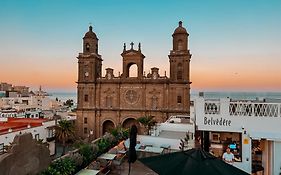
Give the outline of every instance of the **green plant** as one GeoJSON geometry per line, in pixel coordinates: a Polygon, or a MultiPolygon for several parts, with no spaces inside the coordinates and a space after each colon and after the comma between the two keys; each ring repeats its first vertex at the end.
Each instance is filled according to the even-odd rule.
{"type": "Polygon", "coordinates": [[[68,100],[65,101],[67,102],[64,102],[64,106],[72,107],[74,104],[72,99],[68,99],[68,100]]]}
{"type": "Polygon", "coordinates": [[[46,170],[41,173],[43,175],[70,175],[74,173],[75,171],[75,163],[72,159],[68,158],[64,158],[56,161],[52,163],[51,164],[46,170]]]}
{"type": "Polygon", "coordinates": [[[79,149],[79,154],[81,154],[83,158],[83,164],[81,165],[85,166],[89,164],[95,157],[95,152],[94,154],[93,147],[89,144],[83,144],[85,145],[81,145],[79,149]]]}
{"type": "Polygon", "coordinates": [[[129,129],[126,129],[124,128],[120,125],[118,125],[118,126],[112,129],[111,129],[110,133],[115,137],[117,141],[119,141],[127,139],[129,136],[129,129]]]}
{"type": "Polygon", "coordinates": [[[71,154],[69,157],[70,159],[74,161],[76,168],[76,170],[78,170],[82,167],[83,161],[83,156],[82,155],[78,153],[73,153],[75,154],[71,154]]]}
{"type": "Polygon", "coordinates": [[[56,139],[60,141],[61,143],[62,141],[63,149],[62,155],[66,154],[65,153],[66,141],[67,141],[74,136],[74,128],[73,123],[69,122],[71,121],[64,120],[60,120],[62,121],[59,121],[55,131],[56,139]]]}
{"type": "Polygon", "coordinates": [[[111,145],[109,141],[103,138],[99,140],[97,144],[98,148],[98,154],[101,154],[105,152],[109,149],[110,145],[111,145]]]}
{"type": "Polygon", "coordinates": [[[142,124],[145,128],[146,130],[146,134],[148,135],[151,128],[153,126],[157,123],[156,122],[154,119],[154,116],[153,116],[147,115],[149,116],[143,116],[138,118],[137,121],[142,124]]]}

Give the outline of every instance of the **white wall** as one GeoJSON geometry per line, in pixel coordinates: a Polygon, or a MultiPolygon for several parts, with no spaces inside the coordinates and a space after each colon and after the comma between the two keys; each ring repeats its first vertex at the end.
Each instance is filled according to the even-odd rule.
{"type": "Polygon", "coordinates": [[[252,154],[251,143],[251,139],[247,134],[243,134],[242,132],[242,161],[240,162],[234,162],[234,166],[238,167],[240,169],[245,170],[243,171],[250,173],[251,175],[252,165],[252,156],[251,152],[252,154]],[[247,140],[248,142],[249,143],[245,144],[247,142],[243,142],[245,141],[247,140]]]}
{"type": "Polygon", "coordinates": [[[180,140],[175,139],[171,139],[165,138],[157,137],[142,135],[138,135],[137,137],[137,141],[140,141],[141,144],[146,143],[152,143],[154,147],[159,147],[163,144],[167,144],[171,145],[171,149],[179,149],[180,144],[180,140]]]}
{"type": "Polygon", "coordinates": [[[161,132],[162,130],[169,131],[185,132],[191,131],[190,132],[194,133],[194,131],[195,129],[193,124],[188,124],[172,123],[161,123],[160,126],[159,125],[161,132]]]}
{"type": "Polygon", "coordinates": [[[25,133],[31,133],[34,139],[36,134],[39,134],[39,139],[43,139],[43,142],[46,142],[46,138],[50,136],[48,136],[48,131],[47,127],[54,126],[55,126],[55,121],[46,121],[48,122],[44,122],[42,126],[29,128],[19,131],[11,132],[6,134],[0,135],[0,144],[3,143],[5,144],[3,145],[8,145],[13,142],[15,136],[21,132],[22,134],[25,133]]]}
{"type": "MultiPolygon", "coordinates": [[[[235,116],[229,114],[229,99],[221,99],[216,103],[220,104],[220,114],[205,114],[205,98],[197,98],[195,102],[196,125],[197,125],[199,130],[216,131],[237,132],[241,132],[243,127],[249,134],[257,135],[254,133],[257,133],[264,136],[264,138],[271,139],[279,139],[275,137],[279,137],[281,141],[281,129],[280,125],[281,121],[280,111],[278,111],[278,117],[270,116],[235,116]],[[208,124],[206,123],[206,119],[214,121],[224,119],[232,122],[230,125],[225,125],[225,126],[214,124],[216,123],[208,124]],[[273,136],[275,138],[269,138],[273,136]]],[[[279,107],[278,109],[280,110],[281,104],[280,103],[276,103],[279,107]]]]}

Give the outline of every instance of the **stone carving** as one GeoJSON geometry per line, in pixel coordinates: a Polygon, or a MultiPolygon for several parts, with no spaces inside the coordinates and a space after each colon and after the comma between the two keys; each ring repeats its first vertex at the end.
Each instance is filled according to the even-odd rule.
{"type": "Polygon", "coordinates": [[[7,153],[0,155],[0,169],[1,175],[34,175],[39,173],[43,170],[47,168],[51,161],[49,149],[44,145],[36,143],[36,142],[32,137],[31,133],[24,133],[26,134],[18,135],[15,137],[11,148],[7,153]]]}
{"type": "Polygon", "coordinates": [[[127,102],[131,104],[135,104],[138,100],[139,99],[139,95],[138,95],[137,91],[133,90],[127,90],[125,94],[125,98],[127,102]]]}

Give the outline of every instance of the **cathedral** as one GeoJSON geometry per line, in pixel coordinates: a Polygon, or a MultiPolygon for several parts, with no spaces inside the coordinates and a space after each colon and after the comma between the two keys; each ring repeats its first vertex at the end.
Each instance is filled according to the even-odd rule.
{"type": "Polygon", "coordinates": [[[190,111],[190,63],[191,55],[188,46],[188,34],[186,29],[182,25],[181,20],[172,35],[172,49],[168,55],[170,67],[170,75],[159,75],[159,68],[155,67],[151,68],[151,72],[145,75],[143,66],[145,57],[142,52],[140,43],[135,50],[133,42],[130,44],[130,48],[127,48],[125,43],[121,54],[123,63],[123,70],[117,77],[112,68],[106,68],[105,76],[102,76],[102,57],[99,53],[98,44],[98,37],[93,31],[92,25],[88,31],[83,38],[83,52],[78,54],[78,75],[77,88],[78,98],[76,131],[80,137],[85,138],[91,136],[93,139],[99,137],[112,128],[118,126],[129,127],[133,124],[139,125],[136,119],[142,116],[148,115],[153,116],[157,122],[163,122],[173,115],[189,115],[190,111]],[[132,65],[137,65],[137,74],[135,78],[130,74],[130,69],[132,65]]]}

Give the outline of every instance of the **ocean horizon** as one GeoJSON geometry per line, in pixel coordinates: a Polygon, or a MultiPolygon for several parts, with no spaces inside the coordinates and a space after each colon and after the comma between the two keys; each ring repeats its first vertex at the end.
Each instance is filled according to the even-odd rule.
{"type": "MultiPolygon", "coordinates": [[[[201,91],[204,93],[204,97],[206,98],[213,99],[225,98],[229,98],[237,100],[246,100],[265,99],[276,99],[281,100],[281,92],[221,92],[201,91]]],[[[76,103],[77,103],[77,93],[75,92],[49,92],[50,98],[54,99],[58,98],[58,100],[65,102],[66,100],[71,99],[76,103]]],[[[199,96],[199,92],[191,92],[191,99],[195,98],[199,96]]]]}

